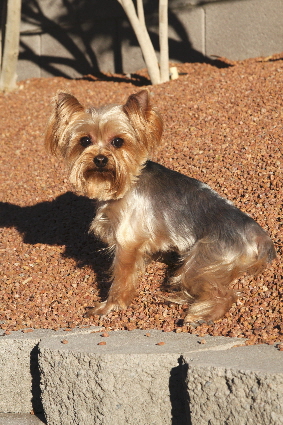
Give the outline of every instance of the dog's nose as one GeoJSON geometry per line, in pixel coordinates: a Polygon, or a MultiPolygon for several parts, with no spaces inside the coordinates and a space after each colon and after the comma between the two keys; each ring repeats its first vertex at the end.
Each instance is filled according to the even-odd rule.
{"type": "Polygon", "coordinates": [[[96,156],[93,160],[96,166],[100,168],[101,168],[105,167],[108,161],[108,158],[105,156],[101,154],[100,154],[96,156]]]}

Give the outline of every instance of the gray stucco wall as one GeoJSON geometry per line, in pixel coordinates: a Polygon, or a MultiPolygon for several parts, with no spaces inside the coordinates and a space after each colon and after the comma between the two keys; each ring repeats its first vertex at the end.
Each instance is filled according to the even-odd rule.
{"type": "MultiPolygon", "coordinates": [[[[132,73],[145,66],[140,49],[126,15],[117,0],[33,0],[23,0],[18,80],[34,77],[47,77],[58,75],[74,78],[100,71],[132,73]]],[[[241,60],[246,58],[271,55],[283,51],[283,0],[169,0],[169,38],[170,60],[176,62],[204,61],[219,56],[234,60],[241,60]]],[[[148,29],[156,50],[158,53],[158,0],[144,0],[146,17],[148,29]]]]}

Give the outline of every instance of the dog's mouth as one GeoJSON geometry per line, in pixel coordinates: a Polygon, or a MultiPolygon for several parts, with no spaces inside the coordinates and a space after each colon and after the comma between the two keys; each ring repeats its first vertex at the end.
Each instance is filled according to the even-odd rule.
{"type": "Polygon", "coordinates": [[[83,175],[85,179],[86,180],[87,180],[96,176],[103,178],[111,177],[112,178],[114,177],[114,173],[111,169],[103,167],[92,167],[94,168],[90,168],[84,171],[83,175]]]}
{"type": "Polygon", "coordinates": [[[112,199],[115,195],[115,189],[116,185],[115,181],[116,177],[115,171],[109,168],[103,167],[93,167],[93,166],[83,171],[82,177],[80,184],[81,191],[87,196],[92,199],[107,200],[112,199]]]}

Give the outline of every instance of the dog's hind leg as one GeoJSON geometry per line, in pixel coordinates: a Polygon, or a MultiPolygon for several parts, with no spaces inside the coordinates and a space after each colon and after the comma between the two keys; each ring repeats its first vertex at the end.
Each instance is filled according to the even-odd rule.
{"type": "Polygon", "coordinates": [[[244,238],[232,244],[224,244],[220,242],[217,245],[214,241],[204,240],[198,241],[184,259],[184,263],[177,272],[176,280],[180,282],[180,286],[190,305],[185,319],[185,323],[195,322],[200,320],[211,321],[219,319],[230,309],[232,305],[237,299],[237,295],[233,289],[229,288],[229,284],[244,273],[254,274],[262,271],[268,262],[272,260],[275,256],[273,245],[269,237],[263,231],[254,235],[250,243],[244,238]]]}

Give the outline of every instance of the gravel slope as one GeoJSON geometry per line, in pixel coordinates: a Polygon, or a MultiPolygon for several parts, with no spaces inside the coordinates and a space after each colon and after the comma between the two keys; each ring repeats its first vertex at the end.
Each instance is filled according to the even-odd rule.
{"type": "Polygon", "coordinates": [[[203,324],[196,327],[181,325],[185,307],[162,302],[162,282],[167,268],[157,261],[150,264],[145,275],[141,277],[138,296],[126,311],[112,313],[106,318],[83,318],[85,308],[106,295],[109,286],[106,273],[110,262],[100,243],[86,232],[95,210],[95,203],[73,193],[62,163],[46,154],[43,145],[43,133],[51,108],[51,100],[57,90],[65,90],[74,94],[86,105],[114,102],[123,103],[129,95],[147,84],[146,72],[142,71],[131,79],[121,76],[90,77],[79,80],[69,80],[61,78],[33,79],[20,82],[16,91],[8,94],[0,94],[1,166],[1,200],[0,205],[1,251],[0,324],[4,334],[16,329],[49,328],[57,329],[98,324],[110,329],[160,328],[165,331],[190,332],[202,336],[206,334],[243,337],[248,338],[247,344],[262,343],[278,343],[279,348],[283,349],[282,302],[282,254],[283,238],[282,179],[283,55],[279,55],[269,58],[261,58],[240,62],[217,61],[218,67],[207,64],[189,64],[177,65],[182,74],[178,80],[156,86],[148,86],[154,103],[162,113],[165,122],[164,143],[156,154],[156,160],[168,167],[204,181],[258,221],[269,233],[274,241],[278,257],[259,277],[244,277],[234,285],[243,293],[238,302],[223,319],[211,325],[203,324]]]}

